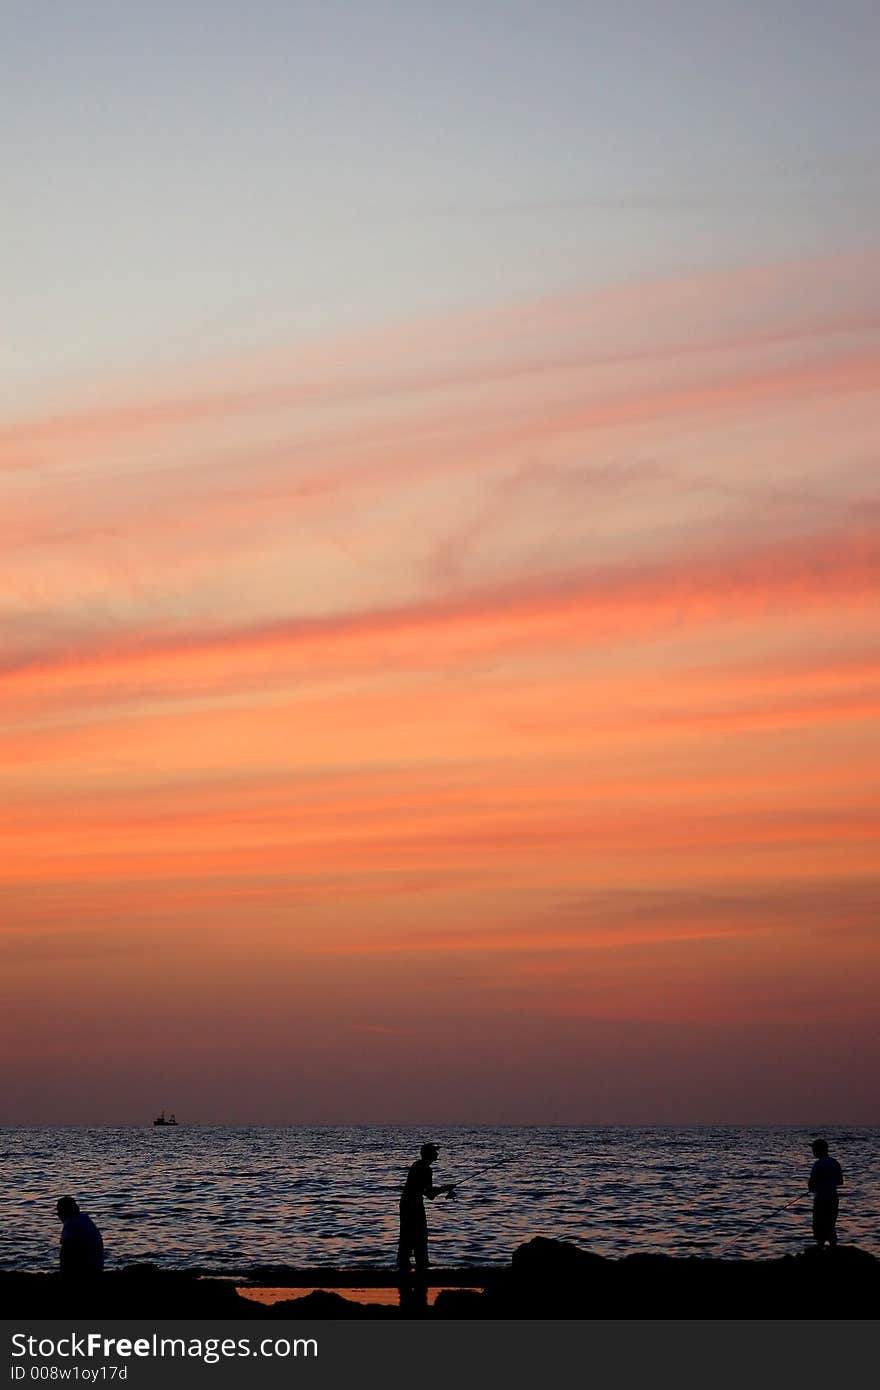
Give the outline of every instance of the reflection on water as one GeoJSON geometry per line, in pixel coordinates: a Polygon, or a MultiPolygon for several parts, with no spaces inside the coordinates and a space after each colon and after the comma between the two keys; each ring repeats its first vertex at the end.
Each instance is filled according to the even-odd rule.
{"type": "MultiPolygon", "coordinates": [[[[344,1287],[331,1290],[349,1301],[365,1305],[372,1304],[398,1307],[401,1303],[401,1292],[398,1286],[344,1287]]],[[[326,1289],[327,1285],[297,1288],[285,1287],[237,1287],[238,1294],[253,1301],[268,1305],[299,1298],[326,1289]]],[[[432,1306],[440,1292],[447,1291],[445,1286],[429,1287],[423,1300],[432,1306]]],[[[467,1291],[479,1292],[479,1286],[468,1286],[467,1291]]],[[[455,1292],[461,1291],[462,1286],[456,1286],[455,1292]]]]}
{"type": "MultiPolygon", "coordinates": [[[[109,1265],[141,1261],[234,1270],[255,1264],[389,1266],[395,1257],[398,1188],[426,1133],[404,1128],[150,1128],[17,1128],[0,1130],[0,1268],[37,1269],[55,1267],[59,1229],[53,1203],[64,1192],[75,1194],[104,1232],[109,1265]]],[[[558,1237],[612,1257],[642,1250],[705,1255],[731,1245],[730,1253],[765,1257],[798,1250],[810,1240],[808,1199],[749,1233],[748,1228],[805,1188],[812,1131],[789,1128],[436,1128],[430,1135],[443,1149],[435,1174],[440,1183],[486,1169],[463,1187],[456,1203],[439,1200],[429,1214],[432,1262],[438,1266],[504,1263],[519,1243],[537,1234],[558,1237]]],[[[874,1176],[880,1166],[880,1128],[861,1128],[841,1133],[826,1131],[847,1175],[839,1227],[841,1238],[880,1253],[880,1194],[874,1176]]]]}

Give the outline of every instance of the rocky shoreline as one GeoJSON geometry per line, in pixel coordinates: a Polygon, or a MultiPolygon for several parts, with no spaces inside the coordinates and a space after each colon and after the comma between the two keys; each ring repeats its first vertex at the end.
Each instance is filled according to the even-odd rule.
{"type": "Polygon", "coordinates": [[[5,1318],[97,1317],[127,1319],[321,1319],[388,1318],[471,1319],[646,1318],[875,1319],[880,1311],[880,1259],[852,1245],[764,1261],[681,1258],[639,1253],[615,1261],[564,1243],[539,1237],[517,1248],[508,1266],[477,1269],[431,1270],[428,1289],[411,1282],[401,1286],[395,1270],[314,1269],[262,1266],[223,1276],[192,1270],[174,1271],[141,1264],[110,1272],[91,1281],[64,1279],[54,1274],[0,1273],[0,1304],[5,1318]],[[397,1291],[394,1300],[370,1302],[365,1290],[397,1291]],[[270,1287],[277,1302],[260,1302],[245,1293],[270,1287]],[[360,1301],[344,1295],[357,1287],[360,1301]]]}

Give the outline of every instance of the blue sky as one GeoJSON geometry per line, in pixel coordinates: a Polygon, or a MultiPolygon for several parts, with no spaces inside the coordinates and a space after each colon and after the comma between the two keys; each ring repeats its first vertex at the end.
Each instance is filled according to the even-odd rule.
{"type": "Polygon", "coordinates": [[[6,5],[1,110],[7,140],[2,254],[7,331],[7,403],[35,398],[99,366],[123,368],[299,339],[344,325],[671,270],[862,246],[878,210],[875,85],[880,19],[875,5],[584,3],[268,3],[44,4],[6,5]]]}

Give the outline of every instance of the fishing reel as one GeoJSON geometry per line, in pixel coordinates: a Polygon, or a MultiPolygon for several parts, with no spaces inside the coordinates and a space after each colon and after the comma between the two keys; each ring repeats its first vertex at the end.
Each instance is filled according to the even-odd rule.
{"type": "Polygon", "coordinates": [[[456,1191],[454,1186],[450,1187],[444,1195],[446,1200],[457,1201],[456,1191]]]}

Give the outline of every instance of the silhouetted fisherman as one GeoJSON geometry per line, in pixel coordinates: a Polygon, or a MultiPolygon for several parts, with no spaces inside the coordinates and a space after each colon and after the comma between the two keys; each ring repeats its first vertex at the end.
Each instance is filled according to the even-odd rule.
{"type": "Polygon", "coordinates": [[[808,1187],[813,1196],[812,1226],[815,1239],[821,1249],[826,1242],[833,1248],[837,1245],[836,1225],[839,1208],[838,1188],[844,1183],[843,1173],[838,1161],[829,1156],[827,1140],[817,1138],[810,1146],[815,1159],[808,1182],[808,1187]]]}
{"type": "Polygon", "coordinates": [[[454,1196],[454,1185],[434,1186],[431,1164],[437,1159],[440,1150],[433,1144],[427,1143],[421,1146],[420,1157],[411,1166],[401,1192],[400,1207],[400,1236],[398,1250],[398,1268],[405,1273],[410,1272],[410,1255],[414,1255],[416,1274],[425,1274],[428,1268],[428,1232],[424,1201],[425,1196],[432,1201],[440,1195],[454,1196]]]}
{"type": "Polygon", "coordinates": [[[89,1216],[81,1211],[75,1199],[69,1195],[58,1200],[56,1209],[58,1217],[63,1222],[60,1240],[60,1272],[65,1276],[95,1275],[103,1272],[104,1250],[101,1234],[89,1216]]]}

